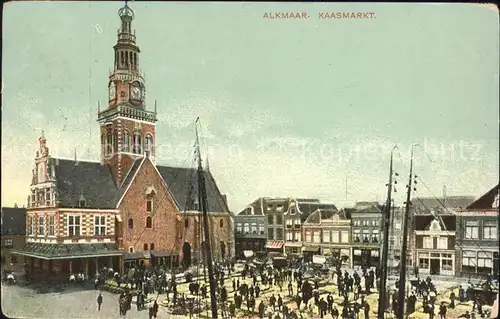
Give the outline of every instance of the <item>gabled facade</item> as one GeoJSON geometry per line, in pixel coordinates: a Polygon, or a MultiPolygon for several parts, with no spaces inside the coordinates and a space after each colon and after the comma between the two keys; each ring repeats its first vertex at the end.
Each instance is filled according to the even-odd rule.
{"type": "Polygon", "coordinates": [[[266,217],[267,221],[267,237],[266,250],[270,252],[283,254],[284,238],[284,213],[287,211],[289,202],[288,198],[272,198],[264,197],[262,203],[262,209],[266,217]]]}
{"type": "MultiPolygon", "coordinates": [[[[331,255],[342,260],[347,267],[352,267],[351,244],[351,228],[350,211],[343,209],[337,212],[337,209],[318,209],[311,214],[303,224],[304,253],[305,257],[309,254],[319,254],[327,256],[331,255]]],[[[310,259],[309,256],[305,259],[310,259]]]]}
{"type": "Polygon", "coordinates": [[[438,275],[453,276],[455,272],[455,217],[452,213],[438,218],[423,216],[416,216],[416,229],[414,232],[415,251],[417,255],[416,262],[416,266],[419,274],[423,276],[430,275],[438,275]]]}
{"type": "Polygon", "coordinates": [[[288,201],[287,209],[284,213],[285,247],[285,254],[300,254],[303,250],[303,231],[302,226],[309,216],[318,209],[338,211],[334,204],[322,203],[317,199],[298,199],[290,198],[288,201]]]}
{"type": "Polygon", "coordinates": [[[499,236],[498,232],[499,204],[499,184],[471,204],[465,209],[456,212],[456,238],[457,242],[456,249],[456,274],[459,276],[482,276],[490,274],[498,276],[499,272],[499,236]]]}
{"type": "Polygon", "coordinates": [[[10,207],[1,207],[1,265],[2,269],[8,270],[16,272],[22,270],[22,265],[25,259],[20,256],[11,253],[12,250],[21,249],[25,246],[26,214],[26,208],[10,207]]]}
{"type": "Polygon", "coordinates": [[[254,252],[259,251],[264,251],[267,240],[267,218],[263,212],[263,204],[264,200],[263,198],[259,198],[240,212],[235,217],[235,226],[236,256],[237,258],[241,259],[245,258],[245,251],[250,251],[254,252]]]}
{"type": "MultiPolygon", "coordinates": [[[[146,110],[145,95],[145,83],[139,68],[139,52],[131,26],[134,14],[127,4],[119,12],[121,23],[116,44],[114,69],[109,78],[109,101],[107,109],[98,114],[101,131],[101,162],[71,160],[51,157],[44,134],[39,138],[39,149],[36,154],[26,216],[26,246],[15,253],[27,257],[28,270],[34,274],[41,273],[66,276],[70,273],[82,272],[92,276],[103,265],[123,272],[124,268],[150,264],[173,266],[181,260],[184,266],[189,266],[196,257],[203,255],[203,232],[197,170],[192,168],[184,168],[156,165],[154,144],[155,140],[156,106],[154,112],[146,110]]],[[[232,214],[211,173],[207,169],[204,173],[211,237],[211,246],[215,260],[229,258],[234,255],[234,244],[232,214]]]]}

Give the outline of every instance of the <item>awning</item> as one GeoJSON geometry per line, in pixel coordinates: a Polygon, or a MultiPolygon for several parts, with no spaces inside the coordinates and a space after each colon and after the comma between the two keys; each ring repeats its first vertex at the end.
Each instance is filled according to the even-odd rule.
{"type": "Polygon", "coordinates": [[[124,258],[125,260],[129,260],[144,259],[145,257],[143,252],[133,252],[131,253],[126,253],[124,254],[124,258]]]}
{"type": "Polygon", "coordinates": [[[284,243],[283,241],[268,241],[266,247],[266,248],[271,249],[281,249],[283,247],[284,243]]]}
{"type": "Polygon", "coordinates": [[[22,249],[16,250],[11,250],[11,253],[26,256],[47,260],[75,259],[80,258],[95,258],[109,256],[120,256],[124,252],[119,250],[116,244],[108,243],[84,244],[57,244],[35,243],[27,243],[22,249]]]}
{"type": "Polygon", "coordinates": [[[301,249],[305,252],[318,252],[319,248],[319,246],[306,246],[301,249]]]}
{"type": "Polygon", "coordinates": [[[150,255],[156,257],[165,257],[177,255],[179,254],[176,252],[170,252],[154,251],[150,251],[150,255]]]}

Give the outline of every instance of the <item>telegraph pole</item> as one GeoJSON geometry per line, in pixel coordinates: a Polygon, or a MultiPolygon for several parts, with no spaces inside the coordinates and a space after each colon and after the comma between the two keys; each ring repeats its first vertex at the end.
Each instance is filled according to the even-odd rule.
{"type": "Polygon", "coordinates": [[[393,153],[397,146],[394,146],[392,150],[391,149],[390,164],[389,181],[387,185],[388,189],[387,200],[384,208],[383,221],[383,237],[382,258],[380,266],[381,273],[379,295],[378,314],[377,318],[384,319],[385,313],[387,302],[387,290],[386,286],[387,280],[387,273],[388,269],[387,265],[388,259],[388,253],[389,231],[391,218],[392,200],[393,168],[393,153]]]}
{"type": "Polygon", "coordinates": [[[410,201],[411,195],[413,176],[413,157],[414,145],[412,145],[411,152],[410,166],[409,181],[407,187],[407,196],[405,204],[405,211],[403,221],[403,238],[401,254],[400,271],[399,285],[398,306],[398,312],[396,313],[397,319],[403,319],[405,315],[405,303],[406,275],[407,251],[408,239],[407,241],[409,224],[408,222],[410,211],[411,202],[410,201]]]}
{"type": "MultiPolygon", "coordinates": [[[[213,269],[211,247],[210,243],[209,222],[207,210],[208,210],[205,180],[205,175],[202,166],[201,156],[200,151],[200,147],[198,135],[198,131],[196,130],[197,147],[198,163],[198,187],[200,202],[202,208],[204,229],[204,234],[206,245],[201,249],[205,249],[206,253],[206,262],[207,262],[210,287],[211,310],[212,314],[212,318],[218,318],[217,306],[216,293],[216,286],[214,274],[213,269]]],[[[198,122],[199,118],[195,121],[198,122]]]]}

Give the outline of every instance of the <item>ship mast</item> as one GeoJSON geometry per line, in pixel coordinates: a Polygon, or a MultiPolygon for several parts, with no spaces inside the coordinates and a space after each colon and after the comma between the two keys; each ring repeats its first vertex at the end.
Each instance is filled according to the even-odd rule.
{"type": "MultiPolygon", "coordinates": [[[[196,137],[198,168],[198,190],[203,217],[203,221],[205,242],[205,246],[201,249],[205,249],[206,255],[206,260],[208,268],[208,272],[210,284],[210,292],[211,304],[212,318],[218,318],[217,309],[216,291],[216,287],[215,278],[213,270],[210,235],[209,230],[209,223],[207,211],[208,210],[205,179],[205,175],[203,170],[201,157],[200,150],[200,146],[198,133],[197,126],[196,127],[196,137]]],[[[196,125],[199,120],[199,116],[196,121],[196,125]]]]}

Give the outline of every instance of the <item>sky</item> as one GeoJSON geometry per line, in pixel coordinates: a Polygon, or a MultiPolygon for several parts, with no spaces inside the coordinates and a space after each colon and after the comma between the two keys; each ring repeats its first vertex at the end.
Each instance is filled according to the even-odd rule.
{"type": "MultiPolygon", "coordinates": [[[[385,201],[391,149],[396,145],[394,168],[399,175],[395,195],[396,203],[403,203],[410,164],[410,151],[414,143],[413,168],[419,182],[412,196],[442,196],[446,187],[446,195],[482,195],[499,182],[499,46],[498,13],[495,8],[472,4],[298,3],[193,3],[130,2],[136,16],[132,24],[141,52],[139,61],[146,76],[147,109],[153,110],[156,99],[159,120],[157,124],[157,163],[176,166],[193,166],[191,151],[195,136],[195,120],[199,116],[202,151],[222,193],[226,193],[231,211],[238,212],[260,196],[315,198],[344,207],[359,201],[385,201]],[[371,19],[320,19],[320,12],[371,12],[371,19]],[[307,12],[308,19],[267,19],[276,12],[307,12]]],[[[106,102],[109,70],[113,67],[113,50],[120,22],[117,12],[124,4],[119,2],[7,2],[3,10],[2,95],[2,206],[25,205],[40,134],[43,129],[52,157],[73,158],[75,151],[79,160],[99,161],[99,127],[97,121],[97,102],[103,109],[106,102]]]]}

